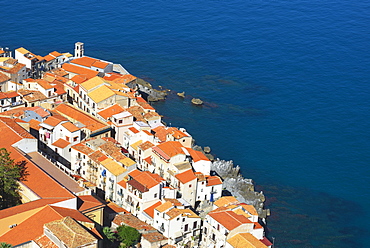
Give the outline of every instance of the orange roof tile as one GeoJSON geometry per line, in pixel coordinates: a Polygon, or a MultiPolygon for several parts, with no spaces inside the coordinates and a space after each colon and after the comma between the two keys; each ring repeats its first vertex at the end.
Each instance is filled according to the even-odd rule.
{"type": "Polygon", "coordinates": [[[81,129],[75,126],[75,125],[70,122],[66,122],[61,125],[66,128],[69,132],[75,132],[81,129]]]}
{"type": "Polygon", "coordinates": [[[201,160],[206,161],[210,161],[201,151],[197,151],[191,148],[187,148],[188,151],[194,162],[203,161],[201,160]]]}
{"type": "Polygon", "coordinates": [[[214,206],[215,205],[218,207],[226,206],[230,205],[239,204],[240,202],[233,196],[224,196],[220,198],[214,202],[214,206]]]}
{"type": "Polygon", "coordinates": [[[118,216],[117,214],[112,222],[118,225],[123,225],[121,224],[127,225],[136,229],[140,232],[145,231],[155,231],[156,229],[148,224],[140,220],[136,217],[131,214],[119,214],[118,216]]]}
{"type": "Polygon", "coordinates": [[[209,215],[211,217],[223,226],[228,230],[230,231],[243,224],[253,223],[248,219],[248,218],[243,215],[239,215],[231,211],[225,211],[221,212],[210,212],[209,215]]]}
{"type": "Polygon", "coordinates": [[[82,196],[78,196],[78,200],[79,198],[81,201],[78,207],[78,210],[82,212],[87,212],[100,208],[104,207],[106,204],[102,202],[98,199],[92,195],[84,195],[82,196]]]}
{"type": "Polygon", "coordinates": [[[50,53],[52,56],[57,57],[62,56],[62,54],[56,51],[54,51],[50,53]]]}
{"type": "Polygon", "coordinates": [[[100,72],[96,71],[80,67],[80,66],[73,65],[71,64],[66,63],[62,65],[62,67],[65,71],[70,72],[76,74],[82,75],[86,75],[87,77],[91,78],[98,75],[99,73],[100,72]]]}
{"type": "Polygon", "coordinates": [[[173,157],[179,154],[185,154],[182,148],[184,147],[177,141],[166,141],[168,142],[164,142],[154,147],[153,146],[153,151],[157,152],[157,153],[165,159],[168,160],[172,157],[173,157]]]}
{"type": "Polygon", "coordinates": [[[30,128],[37,130],[41,129],[40,128],[39,124],[42,122],[35,120],[37,119],[31,119],[29,122],[30,128]]]}
{"type": "Polygon", "coordinates": [[[131,127],[128,129],[134,133],[135,134],[140,132],[136,129],[137,128],[131,127]]]}
{"type": "Polygon", "coordinates": [[[210,176],[206,178],[207,182],[207,185],[205,186],[211,186],[218,185],[222,184],[222,181],[220,177],[216,176],[210,176]]]}
{"type": "Polygon", "coordinates": [[[162,203],[161,201],[158,201],[151,206],[144,210],[144,212],[148,214],[150,217],[154,218],[154,209],[159,206],[163,204],[162,203]]]}
{"type": "Polygon", "coordinates": [[[138,146],[140,149],[144,151],[154,146],[154,144],[153,144],[149,141],[147,141],[143,143],[138,146]]]}
{"type": "Polygon", "coordinates": [[[155,210],[160,211],[158,212],[163,212],[171,208],[173,208],[173,204],[171,202],[167,201],[166,202],[156,207],[155,210]]]}
{"type": "Polygon", "coordinates": [[[125,109],[121,106],[117,104],[115,104],[97,113],[102,117],[102,118],[107,119],[112,116],[119,113],[123,112],[125,109]]]}
{"type": "Polygon", "coordinates": [[[62,120],[53,116],[51,116],[47,118],[43,123],[47,124],[53,127],[57,126],[58,124],[62,122],[62,120]]]}
{"type": "Polygon", "coordinates": [[[188,170],[186,171],[176,175],[175,177],[182,183],[184,184],[189,182],[195,179],[197,179],[197,177],[195,176],[193,171],[192,170],[188,170]]]}
{"type": "Polygon", "coordinates": [[[61,139],[59,139],[52,144],[52,145],[63,149],[67,147],[67,146],[71,144],[71,143],[65,140],[60,138],[61,139]]]}
{"type": "Polygon", "coordinates": [[[237,234],[233,236],[229,239],[226,241],[234,248],[266,248],[268,247],[250,233],[237,233],[237,234]]]}
{"type": "Polygon", "coordinates": [[[1,241],[14,245],[18,245],[27,241],[36,239],[42,235],[44,230],[43,227],[46,223],[56,220],[60,219],[66,216],[69,216],[79,221],[87,222],[92,223],[92,221],[82,214],[76,210],[46,205],[45,207],[40,208],[40,210],[35,213],[13,228],[0,237],[1,241]]]}
{"type": "Polygon", "coordinates": [[[54,108],[54,110],[58,113],[68,117],[70,119],[72,119],[81,123],[88,129],[93,132],[101,129],[108,128],[109,126],[101,121],[82,111],[68,104],[63,103],[54,108]]]}

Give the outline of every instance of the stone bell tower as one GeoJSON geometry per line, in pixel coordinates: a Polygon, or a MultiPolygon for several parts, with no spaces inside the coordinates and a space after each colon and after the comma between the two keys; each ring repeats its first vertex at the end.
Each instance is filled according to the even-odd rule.
{"type": "Polygon", "coordinates": [[[84,56],[84,43],[80,42],[76,42],[78,43],[75,43],[75,53],[74,57],[76,58],[80,58],[84,56]]]}

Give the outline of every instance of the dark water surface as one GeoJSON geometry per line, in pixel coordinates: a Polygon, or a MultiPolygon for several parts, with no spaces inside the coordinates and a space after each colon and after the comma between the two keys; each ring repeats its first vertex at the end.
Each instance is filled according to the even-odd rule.
{"type": "Polygon", "coordinates": [[[2,31],[0,45],[13,49],[22,46],[37,54],[44,55],[54,50],[73,53],[74,43],[78,41],[85,42],[85,54],[123,64],[133,74],[146,79],[156,86],[160,85],[173,91],[166,101],[153,104],[169,125],[184,127],[194,136],[198,144],[211,146],[212,152],[222,159],[231,159],[240,165],[245,176],[254,179],[259,189],[265,192],[273,215],[268,219],[269,237],[275,237],[276,247],[366,247],[369,232],[370,124],[369,80],[370,76],[370,28],[369,1],[244,1],[238,0],[224,1],[29,1],[6,2],[2,17],[2,31]],[[202,107],[191,106],[191,97],[199,97],[207,103],[202,107]],[[174,93],[184,91],[188,96],[184,99],[178,98],[174,93]]]}

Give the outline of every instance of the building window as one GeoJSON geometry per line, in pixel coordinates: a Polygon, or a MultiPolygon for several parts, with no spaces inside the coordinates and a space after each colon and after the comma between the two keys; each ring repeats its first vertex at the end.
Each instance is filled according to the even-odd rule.
{"type": "Polygon", "coordinates": [[[184,231],[187,232],[188,230],[188,224],[186,224],[184,228],[184,231]]]}
{"type": "Polygon", "coordinates": [[[193,186],[190,184],[189,187],[190,188],[193,186]]]}
{"type": "Polygon", "coordinates": [[[197,228],[197,223],[196,220],[193,224],[193,229],[197,228]]]}
{"type": "Polygon", "coordinates": [[[77,136],[73,138],[73,140],[75,143],[78,139],[78,136],[77,136]]]}
{"type": "Polygon", "coordinates": [[[154,198],[157,198],[157,193],[155,193],[154,196],[154,198]]]}
{"type": "Polygon", "coordinates": [[[66,136],[66,141],[70,142],[69,141],[69,137],[67,136],[66,136]]]}

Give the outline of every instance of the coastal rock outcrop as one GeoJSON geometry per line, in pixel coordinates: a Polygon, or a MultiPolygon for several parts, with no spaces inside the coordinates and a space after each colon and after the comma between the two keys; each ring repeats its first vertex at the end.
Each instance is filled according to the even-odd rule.
{"type": "Polygon", "coordinates": [[[185,98],[185,92],[183,92],[179,93],[181,92],[177,93],[178,96],[184,98],[185,98]]]}
{"type": "Polygon", "coordinates": [[[270,213],[269,209],[264,209],[264,205],[265,197],[263,192],[255,192],[253,182],[251,179],[247,179],[243,177],[240,173],[240,166],[234,166],[233,161],[227,161],[218,159],[213,162],[211,166],[211,170],[217,173],[223,180],[223,188],[241,202],[253,205],[256,209],[259,215],[264,220],[270,213]]]}
{"type": "Polygon", "coordinates": [[[127,84],[129,87],[137,91],[141,94],[142,94],[145,99],[150,102],[160,101],[165,99],[168,93],[168,90],[162,89],[160,90],[154,89],[152,85],[148,82],[142,79],[138,78],[137,79],[127,84]]]}
{"type": "Polygon", "coordinates": [[[194,98],[190,101],[195,105],[202,105],[203,103],[204,102],[200,99],[198,98],[194,98]]]}

